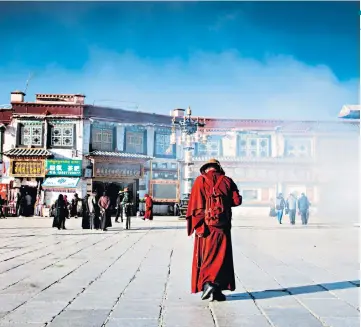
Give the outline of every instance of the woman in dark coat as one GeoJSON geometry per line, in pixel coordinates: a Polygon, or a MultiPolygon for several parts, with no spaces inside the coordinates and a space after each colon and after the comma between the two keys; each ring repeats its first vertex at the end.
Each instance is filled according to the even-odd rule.
{"type": "Polygon", "coordinates": [[[65,227],[65,223],[67,210],[65,202],[62,194],[61,193],[55,203],[54,208],[55,213],[53,221],[53,227],[55,227],[59,229],[66,229],[65,227]]]}
{"type": "Polygon", "coordinates": [[[86,195],[82,201],[82,228],[85,229],[92,229],[93,227],[93,225],[90,219],[90,214],[89,210],[88,201],[89,195],[86,195]]]}

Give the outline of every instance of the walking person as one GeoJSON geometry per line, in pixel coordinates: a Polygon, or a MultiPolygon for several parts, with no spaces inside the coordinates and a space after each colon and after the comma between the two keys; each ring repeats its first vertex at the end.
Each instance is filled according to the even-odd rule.
{"type": "Polygon", "coordinates": [[[24,216],[28,217],[32,215],[33,215],[33,208],[34,210],[32,203],[32,198],[31,196],[27,191],[24,198],[24,208],[23,212],[24,216]]]}
{"type": "Polygon", "coordinates": [[[89,195],[86,195],[82,201],[82,228],[85,229],[92,229],[92,225],[90,217],[88,205],[88,201],[89,195]]]}
{"type": "Polygon", "coordinates": [[[231,178],[226,176],[218,160],[212,159],[200,168],[201,175],[195,181],[191,193],[186,216],[187,222],[187,231],[189,236],[195,233],[194,249],[193,256],[191,286],[191,293],[203,292],[201,297],[202,301],[211,298],[216,301],[225,301],[226,297],[221,291],[226,290],[235,291],[235,282],[231,236],[231,231],[232,207],[238,206],[242,204],[242,198],[239,193],[238,188],[231,178]]]}
{"type": "Polygon", "coordinates": [[[295,196],[291,193],[287,199],[286,204],[286,208],[287,208],[290,220],[290,222],[293,226],[295,223],[296,212],[297,206],[297,200],[295,196]]]}
{"type": "Polygon", "coordinates": [[[0,219],[2,218],[6,219],[7,218],[5,214],[4,213],[5,200],[0,196],[0,219]]]}
{"type": "Polygon", "coordinates": [[[99,218],[100,214],[100,210],[96,196],[96,195],[97,194],[93,193],[88,197],[87,201],[88,205],[89,219],[91,224],[91,228],[93,228],[97,230],[100,229],[100,222],[99,218]]]}
{"type": "Polygon", "coordinates": [[[54,214],[53,225],[51,226],[58,228],[60,231],[60,229],[64,229],[65,231],[66,209],[66,205],[62,194],[60,194],[54,205],[54,214]]]}
{"type": "Polygon", "coordinates": [[[301,193],[301,195],[299,199],[298,200],[298,206],[299,214],[301,215],[302,225],[307,225],[308,223],[308,219],[310,203],[307,197],[304,193],[301,193]]]}
{"type": "Polygon", "coordinates": [[[132,201],[131,196],[129,190],[130,189],[126,187],[124,190],[124,195],[121,203],[123,210],[123,215],[124,223],[123,228],[128,230],[131,226],[131,209],[132,201]]]}
{"type": "Polygon", "coordinates": [[[20,191],[18,190],[15,197],[16,209],[15,217],[16,216],[18,217],[22,215],[21,208],[22,196],[20,191]]]}
{"type": "Polygon", "coordinates": [[[70,219],[70,212],[71,210],[69,202],[67,198],[67,195],[65,195],[63,196],[66,207],[66,219],[70,219]]]}
{"type": "Polygon", "coordinates": [[[280,192],[276,199],[276,207],[277,217],[279,224],[282,224],[283,213],[285,208],[285,204],[286,205],[282,192],[281,194],[280,192]]]}
{"type": "Polygon", "coordinates": [[[116,201],[116,215],[115,222],[118,223],[119,223],[119,216],[121,219],[122,224],[123,222],[123,209],[121,204],[124,196],[124,192],[123,191],[119,191],[116,201]]]}
{"type": "Polygon", "coordinates": [[[145,194],[145,210],[144,219],[153,220],[153,202],[152,197],[147,194],[145,194]]]}
{"type": "Polygon", "coordinates": [[[111,217],[110,206],[110,198],[107,196],[106,192],[104,192],[102,197],[99,198],[98,204],[100,208],[101,218],[101,229],[106,232],[108,227],[112,227],[111,217]]]}

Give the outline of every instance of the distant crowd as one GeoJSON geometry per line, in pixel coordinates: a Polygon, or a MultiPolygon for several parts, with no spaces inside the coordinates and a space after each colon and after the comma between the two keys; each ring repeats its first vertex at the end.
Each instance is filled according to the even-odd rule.
{"type": "Polygon", "coordinates": [[[279,224],[282,224],[282,219],[284,215],[289,215],[290,224],[295,225],[296,221],[296,214],[298,211],[298,214],[301,218],[302,225],[308,225],[310,203],[307,197],[304,193],[301,193],[300,197],[297,198],[293,193],[290,193],[287,199],[284,199],[283,194],[279,193],[275,201],[271,198],[270,211],[270,217],[277,217],[279,224]]]}
{"type": "MultiPolygon", "coordinates": [[[[110,199],[105,191],[102,196],[98,196],[97,192],[85,195],[84,199],[79,198],[78,194],[75,194],[73,199],[69,203],[66,195],[60,194],[58,198],[52,206],[50,215],[53,217],[53,227],[60,229],[66,229],[66,219],[70,219],[71,217],[83,219],[81,225],[83,229],[93,229],[107,231],[108,227],[112,227],[110,199]]],[[[115,222],[119,224],[119,217],[124,225],[124,229],[131,229],[131,208],[133,204],[132,196],[127,187],[124,190],[119,192],[116,202],[116,213],[115,222]]],[[[144,220],[146,219],[153,220],[153,202],[151,197],[146,194],[145,197],[145,209],[144,220]]]]}

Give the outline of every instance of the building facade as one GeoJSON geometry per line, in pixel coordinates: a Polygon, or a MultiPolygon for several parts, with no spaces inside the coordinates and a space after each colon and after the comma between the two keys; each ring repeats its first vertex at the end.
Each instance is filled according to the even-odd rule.
{"type": "MultiPolygon", "coordinates": [[[[49,207],[60,193],[67,195],[70,201],[76,191],[81,198],[93,190],[99,193],[107,191],[114,207],[118,192],[125,187],[129,187],[135,200],[134,215],[138,208],[138,204],[147,192],[152,195],[156,204],[156,212],[166,214],[172,205],[181,199],[183,191],[183,148],[180,141],[178,145],[171,145],[172,121],[171,116],[89,105],[85,104],[85,95],[37,94],[35,102],[26,102],[22,92],[12,92],[11,97],[12,110],[2,113],[2,147],[3,159],[2,180],[8,187],[8,201],[14,203],[18,191],[31,193],[34,199],[38,196],[45,207],[49,207]]],[[[194,145],[192,178],[197,177],[201,164],[213,157],[219,159],[227,174],[235,180],[244,198],[244,205],[255,206],[268,206],[278,193],[306,193],[312,202],[317,204],[327,191],[324,185],[343,170],[328,163],[337,161],[334,157],[336,152],[348,147],[353,142],[358,142],[359,122],[351,121],[320,122],[310,121],[254,120],[201,118],[207,125],[199,130],[204,141],[194,145]]]]}
{"type": "Polygon", "coordinates": [[[75,192],[85,196],[86,186],[84,178],[83,154],[84,150],[83,125],[84,95],[46,94],[36,94],[35,102],[24,102],[25,93],[17,91],[11,93],[12,117],[5,130],[4,157],[5,175],[10,181],[10,187],[8,197],[9,204],[13,211],[19,194],[30,194],[34,203],[41,203],[40,214],[43,207],[50,207],[61,192],[71,199],[75,192]]]}

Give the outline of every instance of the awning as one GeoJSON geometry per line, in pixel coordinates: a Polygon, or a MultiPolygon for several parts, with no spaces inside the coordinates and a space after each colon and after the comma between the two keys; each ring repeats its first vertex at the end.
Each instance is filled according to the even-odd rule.
{"type": "Polygon", "coordinates": [[[79,182],[80,178],[62,177],[47,177],[42,185],[43,189],[52,189],[57,190],[62,189],[60,190],[69,189],[76,189],[77,186],[79,182]]]}
{"type": "Polygon", "coordinates": [[[11,158],[15,158],[28,157],[35,158],[39,157],[43,158],[47,158],[52,156],[52,153],[45,149],[39,148],[14,148],[10,150],[5,152],[4,155],[11,158]]]}

